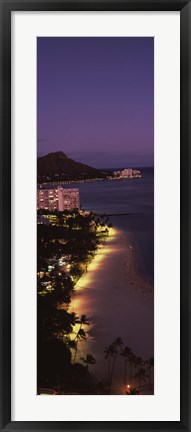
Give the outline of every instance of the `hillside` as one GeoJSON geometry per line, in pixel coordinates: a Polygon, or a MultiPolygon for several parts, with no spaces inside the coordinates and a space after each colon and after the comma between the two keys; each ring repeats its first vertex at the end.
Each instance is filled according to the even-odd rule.
{"type": "Polygon", "coordinates": [[[92,178],[101,177],[101,172],[98,170],[87,165],[77,162],[69,157],[61,151],[53,153],[51,153],[45,156],[38,158],[37,163],[37,172],[38,178],[45,177],[49,176],[52,180],[52,177],[56,177],[64,179],[88,178],[92,178]]]}

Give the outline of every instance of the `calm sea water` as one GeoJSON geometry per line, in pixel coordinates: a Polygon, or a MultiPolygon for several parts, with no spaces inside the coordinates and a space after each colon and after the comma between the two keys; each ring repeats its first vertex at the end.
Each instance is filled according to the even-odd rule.
{"type": "Polygon", "coordinates": [[[87,183],[73,183],[63,187],[78,187],[80,191],[80,199],[82,208],[99,214],[104,213],[111,215],[116,214],[116,216],[110,216],[111,221],[114,226],[123,230],[127,233],[134,252],[137,271],[147,280],[153,283],[154,279],[154,170],[150,168],[141,169],[142,175],[142,179],[104,181],[100,181],[87,183]]]}

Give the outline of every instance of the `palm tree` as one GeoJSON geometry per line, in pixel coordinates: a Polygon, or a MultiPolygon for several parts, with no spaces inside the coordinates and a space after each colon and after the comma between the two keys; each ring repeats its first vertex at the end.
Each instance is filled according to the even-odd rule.
{"type": "MultiPolygon", "coordinates": [[[[82,326],[85,325],[89,325],[88,319],[86,315],[84,314],[82,314],[80,318],[78,317],[76,317],[75,324],[80,324],[79,330],[77,331],[76,335],[77,336],[73,339],[76,340],[76,352],[74,357],[74,361],[76,359],[77,349],[78,344],[79,340],[85,340],[86,338],[86,334],[83,329],[82,326]]],[[[74,362],[75,364],[75,361],[74,362]]]]}
{"type": "Polygon", "coordinates": [[[130,366],[130,380],[132,383],[133,369],[133,368],[136,356],[135,355],[132,351],[130,354],[129,352],[128,361],[128,362],[130,366]]]}
{"type": "Polygon", "coordinates": [[[71,349],[74,350],[72,349],[76,350],[76,341],[74,340],[69,339],[71,338],[65,337],[64,340],[65,343],[71,351],[71,349]]]}
{"type": "Polygon", "coordinates": [[[145,361],[146,366],[147,364],[147,368],[149,375],[149,385],[151,388],[151,369],[154,368],[154,359],[152,356],[149,360],[145,361]]]}
{"type": "Polygon", "coordinates": [[[86,315],[84,314],[82,314],[80,318],[79,317],[77,321],[76,319],[76,323],[79,323],[80,325],[80,329],[81,329],[83,325],[89,325],[88,319],[86,315]]]}
{"type": "Polygon", "coordinates": [[[133,363],[134,368],[137,368],[139,366],[143,366],[144,364],[144,362],[141,357],[137,356],[134,356],[133,363]]]}
{"type": "Polygon", "coordinates": [[[136,374],[135,373],[134,378],[137,378],[139,382],[139,390],[140,392],[142,382],[144,381],[146,384],[146,380],[148,377],[148,375],[145,370],[146,369],[140,368],[136,374]]]}
{"type": "Polygon", "coordinates": [[[70,388],[72,389],[75,379],[75,366],[77,353],[78,347],[78,342],[82,340],[86,340],[87,337],[85,331],[81,328],[80,328],[77,333],[75,338],[72,342],[71,347],[75,349],[75,352],[73,362],[73,373],[72,375],[70,388]]]}
{"type": "Polygon", "coordinates": [[[96,362],[95,358],[90,354],[87,354],[86,357],[87,358],[81,357],[81,359],[86,365],[87,375],[89,371],[88,366],[90,365],[94,365],[96,362]]]}
{"type": "Polygon", "coordinates": [[[113,345],[114,353],[113,363],[111,369],[110,379],[109,386],[109,391],[111,391],[111,387],[114,371],[115,366],[119,350],[118,352],[118,350],[122,348],[123,343],[122,339],[119,337],[117,337],[112,344],[113,345]]]}
{"type": "Polygon", "coordinates": [[[123,341],[121,337],[117,337],[114,341],[114,343],[113,341],[114,345],[121,348],[123,344],[123,341]]]}
{"type": "Polygon", "coordinates": [[[105,357],[103,358],[108,359],[108,370],[107,377],[108,387],[110,382],[111,364],[111,359],[114,355],[116,352],[115,348],[113,344],[112,344],[108,347],[106,347],[104,353],[105,353],[105,357]]]}
{"type": "Polygon", "coordinates": [[[126,346],[125,346],[122,351],[121,354],[124,358],[124,384],[126,384],[127,380],[127,363],[129,362],[129,358],[132,354],[132,351],[130,347],[126,346]]]}
{"type": "Polygon", "coordinates": [[[81,328],[80,328],[77,333],[75,338],[74,341],[76,341],[75,353],[74,358],[74,362],[73,362],[75,365],[76,359],[78,346],[78,342],[82,340],[86,340],[87,337],[85,331],[81,328]]]}

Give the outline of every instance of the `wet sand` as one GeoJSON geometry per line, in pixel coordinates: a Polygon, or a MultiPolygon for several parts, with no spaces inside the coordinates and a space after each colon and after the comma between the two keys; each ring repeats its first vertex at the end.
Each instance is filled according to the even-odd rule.
{"type": "MultiPolygon", "coordinates": [[[[75,288],[75,293],[72,299],[70,308],[70,312],[74,311],[79,316],[85,314],[91,324],[83,327],[87,334],[87,341],[78,343],[77,362],[83,356],[90,354],[94,356],[97,364],[90,366],[90,371],[98,381],[102,381],[106,379],[107,371],[107,360],[104,359],[104,353],[105,347],[110,345],[117,337],[121,337],[124,343],[123,346],[128,345],[136,355],[141,356],[144,360],[154,357],[154,302],[153,287],[136,273],[134,264],[136,257],[128,238],[127,234],[117,229],[111,228],[109,237],[105,245],[102,246],[93,260],[88,267],[88,271],[80,278],[75,288]]],[[[124,394],[124,361],[122,357],[118,356],[114,373],[113,380],[112,393],[120,394],[124,394]]]]}

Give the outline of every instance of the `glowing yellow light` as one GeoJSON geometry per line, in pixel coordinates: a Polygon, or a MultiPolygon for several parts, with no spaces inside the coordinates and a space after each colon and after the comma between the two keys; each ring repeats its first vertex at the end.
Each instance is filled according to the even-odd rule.
{"type": "MultiPolygon", "coordinates": [[[[81,311],[86,311],[86,297],[78,295],[78,292],[90,288],[92,283],[95,279],[96,275],[95,270],[99,269],[100,267],[104,265],[104,261],[108,254],[111,254],[118,249],[118,246],[114,244],[114,245],[110,244],[117,235],[118,231],[114,228],[110,228],[109,232],[109,236],[105,242],[105,243],[101,245],[98,250],[91,263],[88,265],[86,274],[84,273],[75,286],[75,292],[72,298],[72,301],[70,307],[70,313],[75,312],[77,316],[80,316],[81,311]]],[[[71,340],[75,340],[81,324],[75,324],[73,327],[73,332],[70,337],[71,340]]],[[[91,322],[90,326],[83,325],[83,329],[88,333],[93,328],[95,324],[91,322]]],[[[89,334],[87,338],[90,338],[89,334]]]]}
{"type": "Polygon", "coordinates": [[[100,265],[104,263],[104,257],[106,257],[106,255],[110,254],[117,250],[115,245],[115,249],[110,246],[110,242],[115,238],[117,234],[117,230],[113,228],[110,228],[110,233],[108,238],[104,245],[101,245],[92,261],[88,266],[87,271],[78,281],[75,287],[75,291],[80,290],[89,286],[90,286],[91,282],[93,279],[93,272],[100,267],[100,265]]]}

